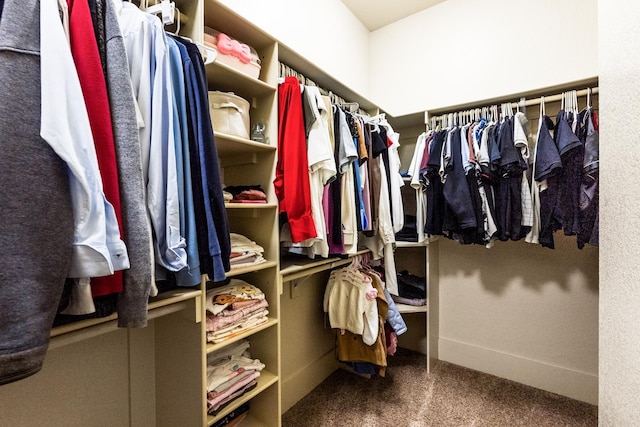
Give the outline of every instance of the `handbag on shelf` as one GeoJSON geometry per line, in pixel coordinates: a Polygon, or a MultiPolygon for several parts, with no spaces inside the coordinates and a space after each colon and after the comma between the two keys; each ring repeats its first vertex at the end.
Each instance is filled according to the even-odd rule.
{"type": "Polygon", "coordinates": [[[209,104],[212,123],[214,132],[219,132],[248,139],[250,136],[250,103],[241,97],[231,92],[209,91],[209,104]]]}

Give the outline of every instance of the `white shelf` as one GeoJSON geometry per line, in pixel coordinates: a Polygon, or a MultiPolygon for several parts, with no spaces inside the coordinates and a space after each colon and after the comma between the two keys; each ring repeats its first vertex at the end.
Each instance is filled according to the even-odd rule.
{"type": "Polygon", "coordinates": [[[275,93],[277,89],[275,86],[241,72],[221,62],[214,62],[206,65],[206,72],[210,90],[219,90],[233,92],[245,98],[250,98],[263,96],[271,93],[275,93]]]}
{"type": "Polygon", "coordinates": [[[396,247],[402,248],[419,247],[423,247],[428,245],[430,240],[426,239],[418,242],[406,241],[396,241],[396,247]]]}
{"type": "Polygon", "coordinates": [[[265,269],[277,267],[278,263],[275,261],[266,261],[266,262],[247,267],[235,268],[226,273],[226,277],[232,277],[254,272],[263,270],[265,269]]]}
{"type": "Polygon", "coordinates": [[[235,203],[225,202],[225,206],[228,210],[241,209],[272,209],[277,208],[277,204],[273,203],[266,203],[262,204],[258,203],[235,203]]]}
{"type": "Polygon", "coordinates": [[[276,146],[265,143],[258,142],[248,139],[220,132],[215,132],[215,137],[216,147],[219,157],[224,157],[233,156],[246,153],[273,152],[278,148],[276,146]]]}
{"type": "Polygon", "coordinates": [[[399,313],[403,314],[422,313],[428,313],[428,305],[419,306],[415,306],[406,304],[399,303],[395,303],[397,309],[399,313]]]}
{"type": "MultiPolygon", "coordinates": [[[[148,318],[151,319],[157,317],[163,313],[166,314],[183,309],[186,306],[179,304],[192,299],[201,297],[202,293],[199,287],[195,288],[180,288],[165,292],[149,300],[148,309],[148,318]]],[[[105,317],[86,319],[70,323],[53,328],[50,333],[51,338],[59,338],[63,336],[67,337],[70,334],[90,334],[95,335],[96,332],[101,331],[101,333],[112,331],[117,329],[117,315],[115,313],[105,317]]]]}

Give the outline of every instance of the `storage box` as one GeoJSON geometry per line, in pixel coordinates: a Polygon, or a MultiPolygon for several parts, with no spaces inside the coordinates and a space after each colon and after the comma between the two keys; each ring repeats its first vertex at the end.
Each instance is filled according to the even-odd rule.
{"type": "Polygon", "coordinates": [[[209,91],[209,101],[210,113],[214,132],[219,132],[249,139],[250,133],[250,103],[246,100],[230,92],[213,91],[209,91]]]}
{"type": "Polygon", "coordinates": [[[204,44],[209,47],[216,49],[218,54],[215,61],[223,63],[254,78],[259,78],[261,67],[261,62],[256,51],[251,47],[232,38],[225,34],[205,26],[204,39],[204,44]]]}

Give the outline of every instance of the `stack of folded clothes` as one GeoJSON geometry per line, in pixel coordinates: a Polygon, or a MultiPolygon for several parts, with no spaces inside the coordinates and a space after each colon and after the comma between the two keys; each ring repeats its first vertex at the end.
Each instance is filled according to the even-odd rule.
{"type": "Polygon", "coordinates": [[[231,247],[230,264],[232,269],[236,268],[247,267],[265,262],[266,261],[263,256],[264,249],[259,245],[245,236],[235,233],[230,233],[231,247]]]}
{"type": "Polygon", "coordinates": [[[207,341],[218,343],[268,321],[268,304],[264,293],[258,288],[240,279],[230,279],[230,284],[207,291],[206,306],[206,321],[207,341]]]}
{"type": "Polygon", "coordinates": [[[241,424],[245,417],[247,416],[249,408],[249,402],[247,402],[235,409],[218,421],[211,425],[211,427],[233,427],[241,424]]]}
{"type": "Polygon", "coordinates": [[[392,295],[394,302],[416,306],[422,306],[427,304],[426,296],[426,285],[425,278],[410,274],[408,271],[404,270],[397,274],[397,278],[399,295],[392,295]]]}
{"type": "Polygon", "coordinates": [[[215,415],[231,402],[257,386],[257,380],[265,366],[259,359],[252,359],[248,351],[250,345],[248,340],[241,340],[207,356],[207,407],[209,415],[215,415]]]}
{"type": "Polygon", "coordinates": [[[418,237],[416,216],[414,215],[405,214],[404,219],[404,225],[402,229],[395,235],[396,241],[418,242],[418,237]]]}
{"type": "Polygon", "coordinates": [[[240,203],[263,204],[267,203],[267,197],[260,185],[251,185],[247,186],[227,186],[222,190],[232,195],[231,200],[227,200],[231,203],[240,203]]]}

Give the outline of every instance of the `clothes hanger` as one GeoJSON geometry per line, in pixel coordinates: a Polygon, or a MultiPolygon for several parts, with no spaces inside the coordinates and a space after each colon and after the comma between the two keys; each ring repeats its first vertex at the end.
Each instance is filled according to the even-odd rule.
{"type": "Polygon", "coordinates": [[[175,19],[175,3],[170,0],[161,0],[160,4],[158,4],[157,0],[155,4],[151,6],[148,5],[148,0],[145,3],[144,10],[149,13],[154,14],[159,14],[162,22],[166,25],[170,25],[174,23],[175,19]]]}
{"type": "MultiPolygon", "coordinates": [[[[181,13],[179,9],[173,3],[173,10],[174,14],[171,22],[162,22],[166,25],[171,25],[176,21],[176,32],[165,31],[168,33],[185,40],[196,45],[200,49],[201,53],[203,57],[205,66],[209,64],[214,62],[217,56],[217,50],[205,45],[205,44],[195,41],[188,37],[180,35],[181,25],[181,13]],[[175,20],[175,12],[177,12],[177,20],[175,20]],[[202,50],[206,51],[204,56],[202,54],[202,50]]],[[[163,4],[167,1],[163,0],[163,4]]]]}

